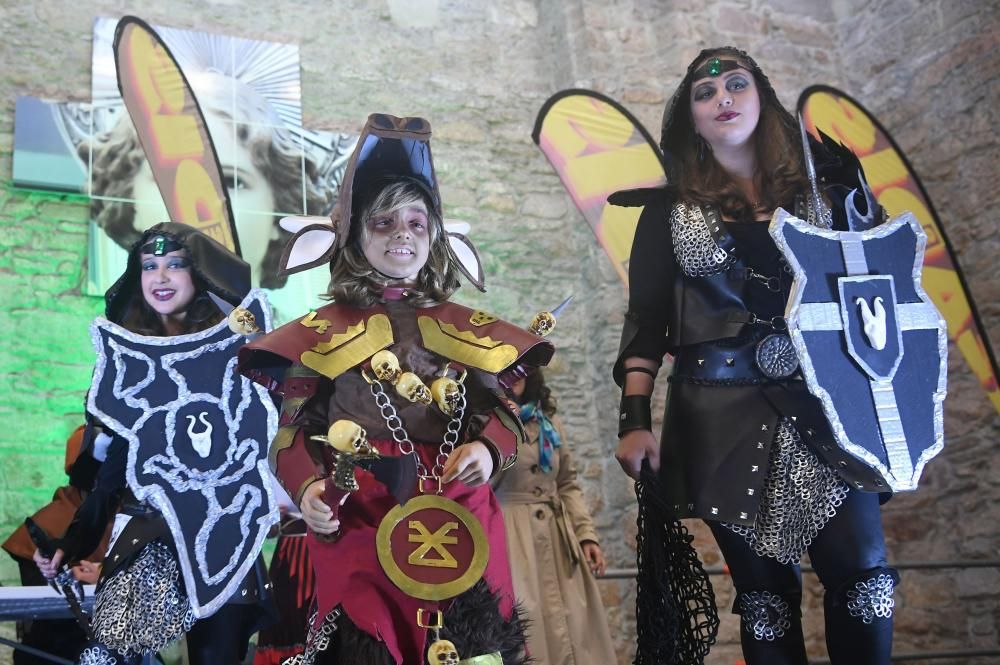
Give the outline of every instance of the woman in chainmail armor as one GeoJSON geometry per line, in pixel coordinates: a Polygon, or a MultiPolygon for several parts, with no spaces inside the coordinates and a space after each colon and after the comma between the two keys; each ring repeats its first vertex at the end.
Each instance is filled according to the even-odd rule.
{"type": "Polygon", "coordinates": [[[638,479],[644,465],[659,473],[661,499],[678,518],[697,517],[707,522],[729,566],[737,593],[734,611],[741,616],[741,642],[748,665],[806,664],[807,660],[800,618],[801,585],[799,561],[807,551],[823,585],[828,648],[833,664],[889,663],[892,634],[892,593],[899,576],[887,566],[877,487],[863,467],[840,453],[816,399],[807,393],[784,330],[784,311],[793,278],[769,234],[767,223],[779,206],[815,224],[844,228],[844,197],[861,185],[854,156],[827,140],[812,147],[826,200],[820,211],[807,203],[808,180],[796,121],[780,104],[766,76],[746,53],[727,47],[701,51],[666,108],[661,141],[670,185],[627,203],[644,205],[631,253],[629,306],[613,377],[623,390],[617,458],[628,475],[638,479]],[[661,362],[667,352],[674,356],[661,442],[651,432],[650,397],[661,362]]]}

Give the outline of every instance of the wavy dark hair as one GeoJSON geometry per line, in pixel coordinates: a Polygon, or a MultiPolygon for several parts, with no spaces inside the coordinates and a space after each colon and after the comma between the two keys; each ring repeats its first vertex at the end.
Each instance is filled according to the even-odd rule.
{"type": "Polygon", "coordinates": [[[521,404],[525,404],[533,402],[538,402],[543,413],[550,417],[557,413],[557,401],[550,389],[546,384],[542,369],[538,369],[526,377],[524,391],[519,400],[521,404]]]}
{"type": "Polygon", "coordinates": [[[375,216],[390,213],[417,202],[423,202],[427,210],[429,229],[429,253],[427,261],[417,275],[417,285],[410,290],[408,301],[418,305],[437,303],[447,300],[459,287],[458,271],[451,260],[442,220],[427,191],[410,178],[390,181],[361,207],[361,212],[352,224],[347,244],[333,257],[330,286],[326,295],[334,301],[367,308],[379,301],[383,290],[395,281],[375,270],[364,255],[363,246],[367,238],[369,220],[375,216]]]}
{"type": "MultiPolygon", "coordinates": [[[[132,332],[140,335],[165,337],[169,335],[160,315],[148,305],[141,288],[132,290],[121,321],[116,323],[132,332]]],[[[180,329],[176,334],[189,334],[209,328],[224,319],[222,313],[210,297],[204,281],[192,270],[191,277],[196,290],[195,295],[188,307],[180,329]]]]}
{"type": "Polygon", "coordinates": [[[690,106],[692,75],[697,68],[711,58],[722,57],[733,59],[753,74],[760,101],[760,118],[752,136],[757,164],[754,183],[762,209],[772,210],[780,206],[787,206],[809,185],[797,125],[792,116],[781,104],[767,78],[753,59],[743,51],[730,47],[704,50],[691,64],[684,80],[671,102],[665,120],[661,146],[668,157],[668,173],[680,199],[701,206],[711,205],[721,210],[723,216],[742,221],[752,221],[757,217],[754,207],[736,183],[708,151],[699,160],[699,138],[695,131],[690,106]]]}

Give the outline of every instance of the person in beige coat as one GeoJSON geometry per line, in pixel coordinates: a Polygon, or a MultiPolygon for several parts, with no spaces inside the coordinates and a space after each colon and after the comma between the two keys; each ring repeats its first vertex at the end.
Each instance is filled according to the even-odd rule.
{"type": "Polygon", "coordinates": [[[577,477],[577,473],[557,416],[555,401],[545,383],[540,370],[511,387],[512,396],[519,402],[529,444],[519,447],[516,465],[494,478],[494,488],[503,510],[515,595],[521,605],[522,617],[528,619],[528,649],[535,662],[546,665],[606,665],[616,662],[605,612],[594,577],[604,574],[606,563],[577,477]]]}

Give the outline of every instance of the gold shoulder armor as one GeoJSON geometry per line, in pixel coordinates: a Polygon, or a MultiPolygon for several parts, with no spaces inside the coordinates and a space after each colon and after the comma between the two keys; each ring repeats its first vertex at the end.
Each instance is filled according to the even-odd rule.
{"type": "Polygon", "coordinates": [[[300,360],[303,365],[318,372],[325,377],[333,379],[348,370],[364,362],[375,353],[391,345],[394,340],[391,324],[387,315],[380,313],[372,316],[367,319],[363,319],[339,332],[334,330],[326,341],[322,341],[302,353],[300,360]]]}
{"type": "Polygon", "coordinates": [[[480,337],[470,331],[459,330],[455,325],[426,315],[418,317],[418,323],[424,347],[448,359],[495,374],[505,369],[517,360],[519,353],[515,346],[499,341],[494,340],[488,336],[480,337]]]}

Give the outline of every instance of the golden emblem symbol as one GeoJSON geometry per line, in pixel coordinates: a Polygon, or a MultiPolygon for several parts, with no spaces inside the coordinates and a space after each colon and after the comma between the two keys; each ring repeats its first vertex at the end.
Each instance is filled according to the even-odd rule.
{"type": "Polygon", "coordinates": [[[473,514],[455,501],[439,495],[421,495],[389,511],[381,522],[376,536],[377,552],[381,567],[392,582],[407,595],[424,600],[443,600],[457,596],[473,586],[482,576],[489,558],[489,546],[483,527],[473,514]]]}
{"type": "Polygon", "coordinates": [[[457,522],[447,522],[434,533],[430,533],[425,525],[420,520],[409,520],[410,532],[408,541],[421,544],[409,554],[407,560],[409,564],[417,566],[452,568],[458,568],[458,562],[445,545],[456,545],[458,541],[457,537],[448,535],[459,527],[457,522]],[[427,557],[431,550],[435,552],[436,558],[427,557]]]}

